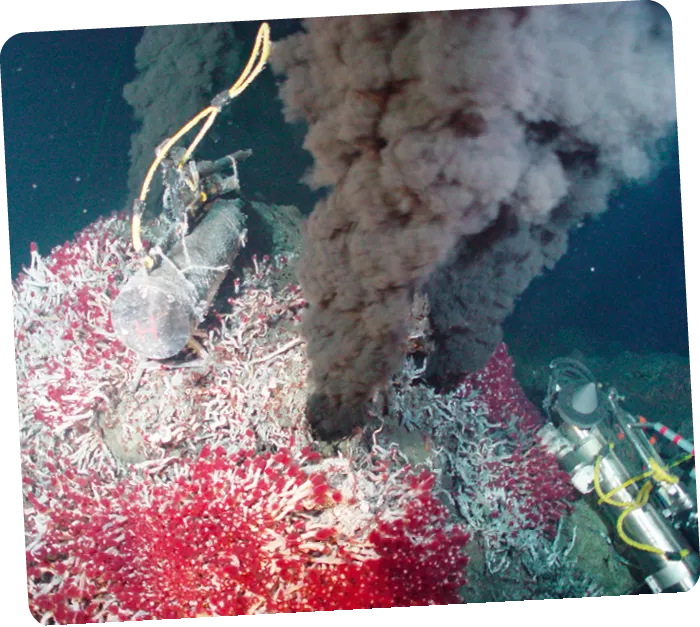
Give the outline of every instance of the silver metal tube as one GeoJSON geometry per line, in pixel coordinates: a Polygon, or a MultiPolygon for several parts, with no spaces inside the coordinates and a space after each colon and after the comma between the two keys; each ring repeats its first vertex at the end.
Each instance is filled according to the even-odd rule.
{"type": "Polygon", "coordinates": [[[218,199],[214,202],[203,219],[187,237],[173,245],[157,268],[150,272],[143,269],[134,275],[122,288],[112,307],[112,321],[116,334],[125,345],[141,355],[153,359],[164,359],[177,354],[185,347],[193,331],[201,321],[243,243],[245,235],[245,216],[241,213],[238,201],[218,199]]]}
{"type": "MultiPolygon", "coordinates": [[[[623,523],[624,532],[632,539],[639,544],[657,548],[664,553],[657,553],[636,548],[620,540],[615,544],[618,551],[646,574],[645,581],[654,592],[691,590],[700,575],[700,557],[687,542],[684,537],[673,528],[652,503],[648,503],[642,507],[633,510],[625,516],[623,523]]],[[[607,448],[607,441],[598,428],[585,430],[563,422],[558,429],[571,446],[564,446],[550,435],[549,440],[557,445],[549,448],[559,460],[562,467],[574,477],[579,477],[578,483],[582,485],[586,483],[579,478],[585,476],[587,468],[591,473],[599,455],[607,448]]],[[[626,468],[613,451],[607,451],[600,461],[597,476],[602,494],[616,490],[611,500],[623,503],[633,503],[640,489],[636,483],[621,487],[631,478],[626,468]]],[[[594,506],[608,521],[614,530],[625,508],[598,501],[594,506]]]]}

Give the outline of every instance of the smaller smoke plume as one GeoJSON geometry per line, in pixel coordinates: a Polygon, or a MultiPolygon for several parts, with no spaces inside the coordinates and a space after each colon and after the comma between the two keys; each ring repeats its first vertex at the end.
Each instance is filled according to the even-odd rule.
{"type": "MultiPolygon", "coordinates": [[[[230,71],[239,67],[242,45],[236,40],[231,24],[198,24],[200,25],[147,26],[141,41],[136,45],[135,60],[139,76],[124,87],[124,97],[134,110],[134,116],[141,124],[139,131],[132,136],[130,154],[131,163],[128,178],[130,197],[138,197],[144,176],[155,156],[155,149],[164,139],[173,135],[184,123],[209,104],[213,96],[224,86],[217,74],[221,68],[230,71]]],[[[157,176],[152,187],[152,197],[160,197],[161,185],[157,176]]]]}

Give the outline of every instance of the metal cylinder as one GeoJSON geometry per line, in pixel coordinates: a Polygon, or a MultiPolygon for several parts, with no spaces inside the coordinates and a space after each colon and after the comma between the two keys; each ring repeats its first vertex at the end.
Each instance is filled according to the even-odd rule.
{"type": "MultiPolygon", "coordinates": [[[[700,557],[680,533],[676,532],[651,502],[640,508],[634,509],[625,516],[624,527],[627,534],[637,542],[657,548],[664,553],[658,553],[642,550],[620,542],[616,548],[646,574],[645,580],[652,592],[688,591],[693,587],[700,575],[700,557]]],[[[557,428],[550,424],[542,429],[541,435],[546,446],[558,459],[563,468],[574,478],[579,477],[579,483],[586,484],[593,481],[593,470],[596,459],[606,447],[606,440],[597,427],[588,430],[563,422],[557,428]]],[[[601,493],[606,494],[614,490],[613,501],[632,504],[639,491],[636,482],[621,488],[630,478],[630,474],[613,451],[607,451],[600,461],[597,474],[601,493]]],[[[623,509],[603,502],[595,505],[614,529],[623,509]]],[[[582,485],[578,488],[584,493],[590,490],[582,485]]]]}
{"type": "MultiPolygon", "coordinates": [[[[650,588],[655,592],[682,591],[690,590],[696,582],[700,573],[700,558],[682,536],[673,529],[655,507],[650,503],[641,508],[635,509],[625,517],[624,526],[628,534],[638,542],[661,549],[665,554],[654,553],[633,548],[622,549],[648,574],[645,579],[650,588]],[[683,559],[670,559],[669,555],[679,555],[686,550],[689,554],[683,559]]],[[[607,493],[615,489],[614,501],[633,502],[639,490],[635,484],[619,489],[629,478],[627,470],[614,453],[608,452],[600,463],[599,474],[601,491],[607,493]]],[[[613,506],[603,504],[601,506],[612,523],[616,522],[621,510],[613,506]]]]}
{"type": "Polygon", "coordinates": [[[149,272],[144,268],[131,277],[122,288],[112,307],[112,323],[118,337],[128,347],[143,356],[152,359],[164,359],[175,355],[183,349],[206,312],[245,239],[245,217],[240,208],[240,201],[219,199],[213,202],[206,215],[191,233],[176,243],[166,252],[158,267],[149,272]]]}

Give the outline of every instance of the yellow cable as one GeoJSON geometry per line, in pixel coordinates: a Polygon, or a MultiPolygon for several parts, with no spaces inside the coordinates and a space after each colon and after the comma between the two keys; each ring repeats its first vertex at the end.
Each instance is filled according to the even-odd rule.
{"type": "MultiPolygon", "coordinates": [[[[610,496],[623,487],[619,486],[607,494],[603,492],[600,483],[600,466],[604,457],[600,454],[596,459],[594,466],[594,487],[599,499],[599,504],[604,503],[617,507],[625,507],[628,502],[616,501],[610,498],[610,496]]],[[[609,445],[610,450],[612,450],[612,445],[609,445]]]]}
{"type": "Polygon", "coordinates": [[[141,212],[134,211],[132,218],[131,228],[132,244],[136,252],[139,253],[143,250],[143,244],[140,237],[141,216],[141,212]]]}
{"type": "Polygon", "coordinates": [[[678,483],[679,479],[677,476],[671,474],[667,469],[662,467],[654,458],[650,458],[649,463],[651,475],[654,480],[658,482],[665,482],[673,484],[678,483]]]}
{"type": "MultiPolygon", "coordinates": [[[[210,128],[222,107],[212,104],[201,111],[188,122],[160,148],[145,177],[138,200],[134,207],[131,229],[132,241],[135,250],[139,255],[143,250],[143,244],[141,240],[141,216],[145,202],[152,180],[159,165],[172,148],[180,139],[203,119],[207,118],[204,124],[186,151],[178,165],[180,169],[187,161],[210,128]]],[[[267,62],[271,48],[270,35],[270,29],[268,23],[263,23],[259,28],[252,53],[245,68],[237,80],[227,92],[228,99],[224,104],[236,97],[246,89],[264,68],[267,62]]],[[[153,266],[153,260],[146,255],[143,261],[148,270],[153,266]]]]}
{"type": "Polygon", "coordinates": [[[630,538],[624,530],[623,524],[626,517],[634,511],[642,507],[647,503],[652,487],[652,482],[647,482],[638,492],[636,498],[631,502],[627,503],[617,520],[616,529],[621,539],[628,545],[640,550],[657,554],[664,554],[665,552],[657,547],[639,542],[630,538]]]}
{"type": "Polygon", "coordinates": [[[229,90],[229,97],[234,98],[247,88],[247,87],[263,69],[269,56],[271,48],[270,33],[269,24],[263,23],[260,28],[256,37],[254,48],[247,65],[239,78],[229,90]],[[258,54],[260,58],[256,67],[251,70],[258,54]]]}
{"type": "Polygon", "coordinates": [[[672,468],[677,466],[693,458],[695,454],[691,452],[677,460],[669,464],[669,468],[672,468]]]}
{"type": "MultiPolygon", "coordinates": [[[[628,502],[618,501],[611,498],[613,494],[639,480],[651,477],[653,480],[674,483],[678,482],[678,477],[673,476],[665,469],[661,467],[655,459],[650,459],[650,470],[630,479],[607,493],[603,493],[600,483],[600,465],[604,457],[600,454],[596,459],[594,466],[594,487],[600,503],[604,503],[623,509],[616,522],[616,529],[619,536],[626,544],[639,550],[661,555],[669,555],[664,550],[649,544],[639,542],[631,538],[624,529],[624,522],[627,516],[636,510],[641,508],[648,502],[653,486],[652,480],[648,481],[641,487],[633,500],[628,502]]],[[[690,553],[686,548],[678,552],[681,559],[685,558],[690,553]]],[[[614,448],[609,444],[610,449],[614,448]]]]}
{"type": "MultiPolygon", "coordinates": [[[[228,91],[229,100],[235,98],[246,89],[264,68],[267,62],[271,48],[269,27],[268,23],[263,23],[258,32],[252,53],[245,68],[235,83],[228,91]]],[[[201,113],[207,113],[209,117],[181,159],[179,164],[180,168],[189,158],[198,144],[212,125],[221,108],[212,104],[201,113]]]]}

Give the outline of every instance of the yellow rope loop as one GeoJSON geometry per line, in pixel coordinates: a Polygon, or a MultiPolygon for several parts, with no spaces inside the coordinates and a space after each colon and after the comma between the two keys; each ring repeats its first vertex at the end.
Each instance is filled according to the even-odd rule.
{"type": "MultiPolygon", "coordinates": [[[[599,498],[598,504],[604,503],[616,507],[626,507],[629,502],[615,500],[611,498],[615,493],[627,487],[634,480],[630,480],[608,492],[609,493],[604,493],[600,485],[600,466],[604,458],[604,455],[599,455],[596,459],[594,466],[594,474],[593,476],[595,492],[599,498]]],[[[613,450],[613,445],[609,443],[609,450],[613,450]]]]}
{"type": "Polygon", "coordinates": [[[677,476],[673,475],[666,469],[661,466],[655,459],[651,458],[649,464],[651,471],[651,475],[654,480],[658,482],[666,482],[672,484],[678,483],[679,479],[677,476]]]}
{"type": "MultiPolygon", "coordinates": [[[[234,99],[246,89],[265,67],[271,49],[269,24],[263,22],[256,36],[254,47],[247,64],[240,76],[228,91],[228,101],[234,99]]],[[[217,115],[221,111],[221,107],[213,104],[205,110],[210,116],[183,156],[179,164],[179,168],[188,160],[195,149],[213,123],[217,115]]]]}
{"type": "Polygon", "coordinates": [[[655,546],[639,542],[633,539],[625,532],[623,524],[626,517],[634,511],[641,508],[647,503],[653,486],[650,480],[640,489],[633,502],[628,503],[617,519],[616,528],[618,534],[623,541],[630,546],[639,550],[656,554],[665,554],[665,551],[655,546]]]}
{"type": "MultiPolygon", "coordinates": [[[[188,122],[159,149],[145,177],[138,200],[135,204],[132,217],[131,232],[133,247],[138,254],[142,253],[144,248],[141,238],[141,220],[146,198],[153,178],[158,167],[174,145],[188,132],[203,119],[207,118],[202,127],[184,154],[178,165],[180,169],[190,158],[195,149],[209,130],[223,105],[211,104],[196,115],[188,122]]],[[[262,23],[257,34],[253,50],[246,66],[237,80],[226,93],[228,97],[224,104],[236,97],[246,89],[265,67],[271,50],[270,29],[268,23],[262,23]]],[[[154,263],[152,258],[145,254],[143,261],[146,268],[150,270],[154,263]]]]}
{"type": "Polygon", "coordinates": [[[239,78],[228,91],[230,98],[234,98],[244,91],[264,68],[268,60],[271,48],[270,35],[270,29],[268,23],[263,23],[258,32],[252,53],[246,66],[239,78]],[[253,67],[256,62],[257,57],[257,65],[253,67]]]}
{"type": "Polygon", "coordinates": [[[640,551],[666,556],[670,559],[684,559],[689,553],[688,549],[683,549],[677,554],[671,554],[661,548],[634,540],[626,532],[624,528],[624,522],[627,516],[646,505],[650,497],[653,487],[652,479],[656,481],[664,481],[675,484],[679,479],[672,475],[654,459],[650,459],[650,470],[629,479],[622,484],[607,493],[603,493],[600,483],[600,466],[604,457],[600,454],[596,459],[594,466],[594,488],[599,498],[598,502],[621,508],[622,510],[616,521],[616,530],[620,538],[628,545],[640,551]],[[611,498],[615,493],[643,479],[648,479],[640,489],[631,501],[618,501],[611,498]]]}

